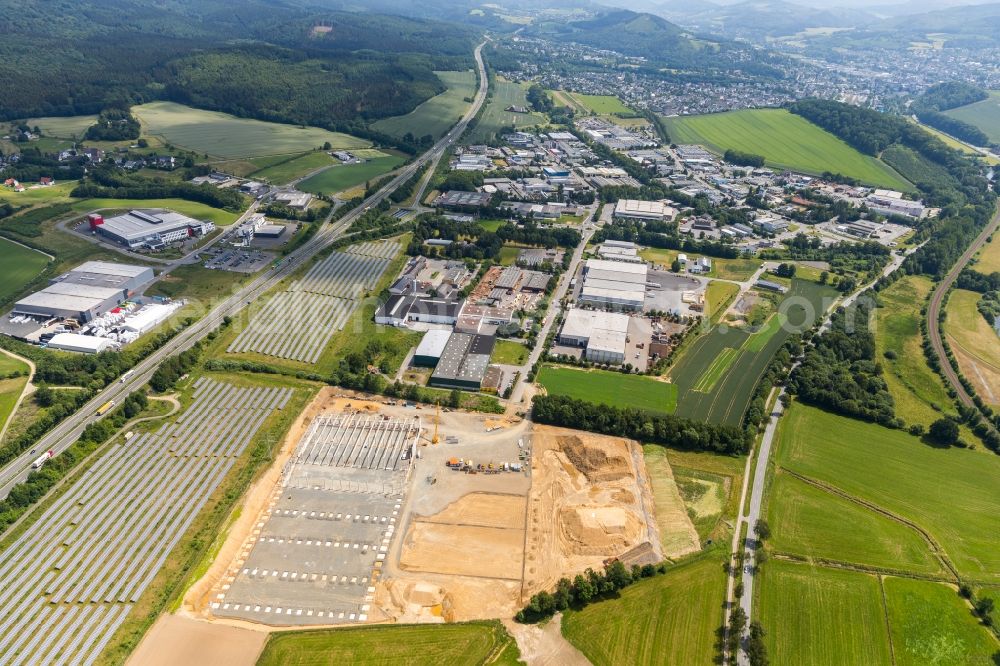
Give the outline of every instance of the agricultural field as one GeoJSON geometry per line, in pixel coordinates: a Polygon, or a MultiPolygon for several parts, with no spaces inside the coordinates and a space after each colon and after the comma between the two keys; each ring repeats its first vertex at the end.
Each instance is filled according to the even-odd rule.
{"type": "Polygon", "coordinates": [[[1000,234],[995,233],[990,241],[980,252],[977,256],[976,263],[971,267],[980,272],[986,274],[990,274],[994,272],[1000,272],[1000,234]]]}
{"type": "Polygon", "coordinates": [[[995,482],[1000,476],[1000,458],[991,453],[959,448],[944,449],[928,445],[908,433],[843,417],[794,402],[780,424],[775,462],[781,467],[835,488],[913,522],[926,531],[939,544],[961,574],[972,582],[1000,583],[1000,553],[995,546],[995,534],[1000,533],[1000,517],[994,509],[1000,502],[1000,487],[995,482]]]}
{"type": "Polygon", "coordinates": [[[460,120],[470,105],[465,98],[472,98],[476,92],[476,74],[471,70],[463,71],[440,71],[434,72],[448,89],[425,101],[408,114],[382,119],[372,124],[372,129],[397,137],[401,137],[408,133],[418,138],[428,134],[438,139],[460,120]]]}
{"type": "Polygon", "coordinates": [[[942,112],[946,115],[971,124],[977,127],[985,133],[992,142],[1000,142],[1000,91],[992,91],[987,99],[968,105],[942,112]]]}
{"type": "Polygon", "coordinates": [[[575,101],[577,106],[597,115],[606,115],[621,114],[630,115],[636,113],[632,109],[625,105],[618,97],[611,95],[591,95],[579,93],[564,92],[563,94],[569,96],[575,101]]]}
{"type": "Polygon", "coordinates": [[[72,210],[82,214],[97,210],[155,209],[159,208],[170,209],[196,219],[210,220],[218,226],[227,226],[239,219],[239,214],[216,208],[201,203],[178,199],[116,199],[96,198],[92,199],[75,200],[72,204],[72,210]]]}
{"type": "Polygon", "coordinates": [[[81,116],[57,117],[42,117],[29,119],[25,123],[30,127],[38,127],[44,136],[66,139],[82,139],[87,130],[97,122],[97,115],[79,115],[81,116]]]}
{"type": "Polygon", "coordinates": [[[824,287],[808,281],[795,280],[785,299],[796,299],[784,314],[788,326],[777,326],[781,321],[773,322],[754,333],[726,326],[718,326],[705,333],[686,349],[669,373],[677,388],[678,395],[677,414],[689,418],[733,425],[739,424],[748,405],[757,382],[772,358],[791,333],[802,328],[808,314],[807,309],[796,301],[801,297],[811,304],[814,313],[821,313],[823,299],[835,293],[832,288],[824,287]]]}
{"type": "Polygon", "coordinates": [[[0,263],[3,267],[3,281],[0,285],[0,303],[20,293],[24,286],[41,273],[49,263],[49,258],[37,251],[16,243],[4,238],[0,238],[0,263]]]}
{"type": "Polygon", "coordinates": [[[28,379],[29,367],[24,363],[17,359],[10,357],[5,354],[0,354],[0,433],[4,432],[8,422],[12,418],[14,409],[28,379]],[[24,373],[19,377],[10,377],[14,373],[24,373]]]}
{"type": "Polygon", "coordinates": [[[887,613],[895,661],[898,666],[984,664],[991,663],[1000,650],[997,640],[972,614],[970,605],[959,596],[956,588],[939,583],[905,578],[887,577],[883,581],[887,613]]]}
{"type": "Polygon", "coordinates": [[[564,636],[596,666],[662,664],[711,664],[716,656],[715,633],[721,623],[721,604],[725,594],[726,580],[720,557],[705,555],[672,567],[667,573],[636,583],[623,590],[618,598],[594,603],[580,611],[569,611],[563,616],[562,629],[564,636]]]}
{"type": "Polygon", "coordinates": [[[889,666],[892,662],[879,582],[875,576],[857,572],[825,568],[771,559],[762,568],[755,585],[755,614],[767,632],[765,639],[771,664],[803,664],[889,666]]]}
{"type": "Polygon", "coordinates": [[[361,163],[338,166],[334,166],[299,183],[300,190],[317,194],[335,194],[364,184],[378,178],[400,166],[406,160],[401,156],[387,154],[381,157],[375,157],[361,163]]]}
{"type": "Polygon", "coordinates": [[[797,556],[845,562],[852,564],[932,574],[942,574],[941,566],[933,556],[926,541],[913,529],[842,497],[785,473],[778,472],[774,477],[768,498],[768,519],[773,535],[768,545],[776,551],[797,556]]]}
{"type": "Polygon", "coordinates": [[[491,360],[492,363],[511,365],[522,365],[527,361],[529,349],[526,345],[511,341],[501,340],[497,340],[491,360]]]}
{"type": "Polygon", "coordinates": [[[739,286],[728,282],[713,281],[707,286],[705,300],[705,313],[712,321],[716,321],[722,314],[739,291],[739,286]]]}
{"type": "Polygon", "coordinates": [[[329,141],[334,149],[351,149],[369,147],[369,142],[352,136],[318,128],[276,123],[240,118],[224,113],[202,110],[170,102],[153,102],[133,107],[133,112],[142,124],[144,134],[155,136],[174,145],[213,157],[233,159],[243,157],[296,153],[319,148],[329,141]]]}
{"type": "Polygon", "coordinates": [[[1000,336],[979,312],[976,306],[981,294],[956,288],[950,295],[946,308],[944,332],[964,374],[973,384],[984,401],[994,405],[1000,404],[1000,336]]]}
{"type": "Polygon", "coordinates": [[[676,504],[675,495],[679,494],[688,515],[701,541],[713,537],[717,540],[729,529],[719,522],[728,513],[729,495],[738,484],[734,483],[734,477],[741,477],[743,469],[737,465],[735,469],[720,470],[714,465],[700,465],[705,460],[675,460],[674,456],[687,452],[678,452],[659,445],[643,445],[643,455],[656,507],[656,513],[665,552],[676,552],[676,544],[668,543],[667,535],[672,531],[676,531],[676,526],[670,524],[670,518],[676,504]]]}
{"type": "Polygon", "coordinates": [[[562,395],[595,403],[624,408],[629,407],[664,413],[673,413],[677,404],[677,390],[674,385],[645,376],[602,370],[585,370],[568,367],[544,365],[535,379],[550,395],[562,395]]]}
{"type": "Polygon", "coordinates": [[[497,76],[495,85],[491,86],[492,97],[488,102],[477,125],[470,133],[468,143],[486,143],[503,128],[513,127],[519,129],[536,125],[543,125],[547,123],[547,119],[543,114],[532,112],[525,114],[512,113],[504,110],[512,105],[530,107],[526,99],[527,84],[518,84],[497,76]]]}
{"type": "Polygon", "coordinates": [[[399,664],[436,666],[443,663],[469,666],[490,663],[506,666],[518,663],[516,646],[512,648],[513,640],[498,621],[482,621],[456,624],[380,626],[325,630],[283,632],[271,634],[256,666],[325,666],[329,664],[359,663],[384,665],[399,664]],[[494,661],[501,653],[505,658],[494,661]]]}
{"type": "Polygon", "coordinates": [[[701,144],[721,155],[729,148],[764,156],[771,167],[819,175],[827,171],[843,174],[873,185],[911,192],[913,186],[887,165],[876,158],[862,154],[838,138],[806,120],[783,109],[759,109],[693,116],[668,117],[662,118],[672,140],[679,144],[701,144]]]}
{"type": "Polygon", "coordinates": [[[885,369],[883,376],[895,403],[897,415],[908,424],[918,423],[927,426],[942,415],[935,406],[947,413],[954,413],[954,403],[949,397],[942,380],[927,364],[922,347],[922,336],[920,332],[921,309],[933,286],[930,280],[921,276],[908,276],[896,281],[893,285],[879,293],[878,297],[882,306],[875,311],[873,324],[879,361],[885,369]],[[884,356],[891,349],[896,356],[892,359],[884,356]]]}
{"type": "Polygon", "coordinates": [[[252,177],[256,180],[264,180],[277,185],[284,185],[295,179],[305,176],[319,169],[339,164],[339,162],[325,151],[313,151],[300,156],[291,158],[266,167],[253,173],[252,177]]]}

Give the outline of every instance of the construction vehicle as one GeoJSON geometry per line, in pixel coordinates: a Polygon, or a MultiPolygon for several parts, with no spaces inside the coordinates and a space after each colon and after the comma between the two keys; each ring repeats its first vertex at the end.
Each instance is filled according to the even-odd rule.
{"type": "Polygon", "coordinates": [[[102,416],[111,410],[116,404],[115,400],[110,400],[102,405],[97,409],[96,414],[98,417],[102,416]]]}
{"type": "Polygon", "coordinates": [[[440,402],[436,403],[435,423],[434,434],[432,440],[432,444],[438,444],[440,440],[439,435],[440,413],[440,402]]]}

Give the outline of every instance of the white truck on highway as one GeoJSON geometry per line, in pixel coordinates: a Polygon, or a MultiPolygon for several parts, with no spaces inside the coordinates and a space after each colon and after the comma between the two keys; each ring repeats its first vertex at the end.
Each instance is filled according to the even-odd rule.
{"type": "Polygon", "coordinates": [[[54,453],[51,449],[41,455],[37,459],[32,462],[31,467],[33,469],[38,469],[42,467],[49,459],[53,457],[54,453]]]}

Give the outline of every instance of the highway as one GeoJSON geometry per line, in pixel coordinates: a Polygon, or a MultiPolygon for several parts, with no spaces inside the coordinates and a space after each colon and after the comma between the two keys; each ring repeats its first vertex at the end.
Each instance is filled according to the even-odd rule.
{"type": "Polygon", "coordinates": [[[932,295],[927,312],[928,333],[943,373],[949,383],[955,391],[959,400],[967,407],[975,406],[973,400],[964,387],[946,355],[941,333],[939,317],[945,296],[959,275],[974,255],[978,252],[1000,225],[1000,207],[980,234],[961,256],[949,272],[939,283],[932,295]]]}
{"type": "Polygon", "coordinates": [[[219,327],[227,316],[234,317],[247,306],[261,299],[270,290],[340,238],[345,230],[368,209],[377,205],[426,163],[432,171],[452,142],[461,136],[484,102],[487,94],[488,81],[482,56],[483,42],[476,47],[474,54],[480,76],[480,85],[472,104],[461,120],[430,149],[414,161],[398,170],[392,180],[333,225],[325,224],[311,242],[289,254],[278,268],[269,269],[236,292],[220,301],[198,321],[181,331],[172,339],[134,367],[132,374],[106,387],[80,409],[57,425],[30,449],[0,469],[0,499],[5,498],[13,487],[27,478],[31,463],[41,451],[51,450],[57,455],[71,446],[80,436],[87,425],[96,419],[96,410],[111,399],[119,403],[130,393],[138,390],[146,384],[161,362],[170,356],[188,349],[209,333],[219,327]]]}

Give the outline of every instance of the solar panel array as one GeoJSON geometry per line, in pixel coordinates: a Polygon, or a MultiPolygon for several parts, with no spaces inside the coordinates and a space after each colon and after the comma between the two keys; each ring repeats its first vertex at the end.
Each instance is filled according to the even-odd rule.
{"type": "Polygon", "coordinates": [[[196,388],[192,405],[174,422],[154,433],[142,434],[101,454],[92,467],[7,549],[0,553],[0,664],[92,664],[163,565],[165,559],[269,415],[285,407],[293,391],[280,388],[244,388],[202,378],[196,388]]]}
{"type": "Polygon", "coordinates": [[[396,241],[365,242],[351,247],[345,252],[335,252],[311,268],[304,277],[296,281],[286,290],[278,293],[252,318],[249,324],[228,347],[229,353],[252,352],[314,364],[334,334],[342,329],[357,308],[364,293],[373,289],[400,246],[396,241]]]}

